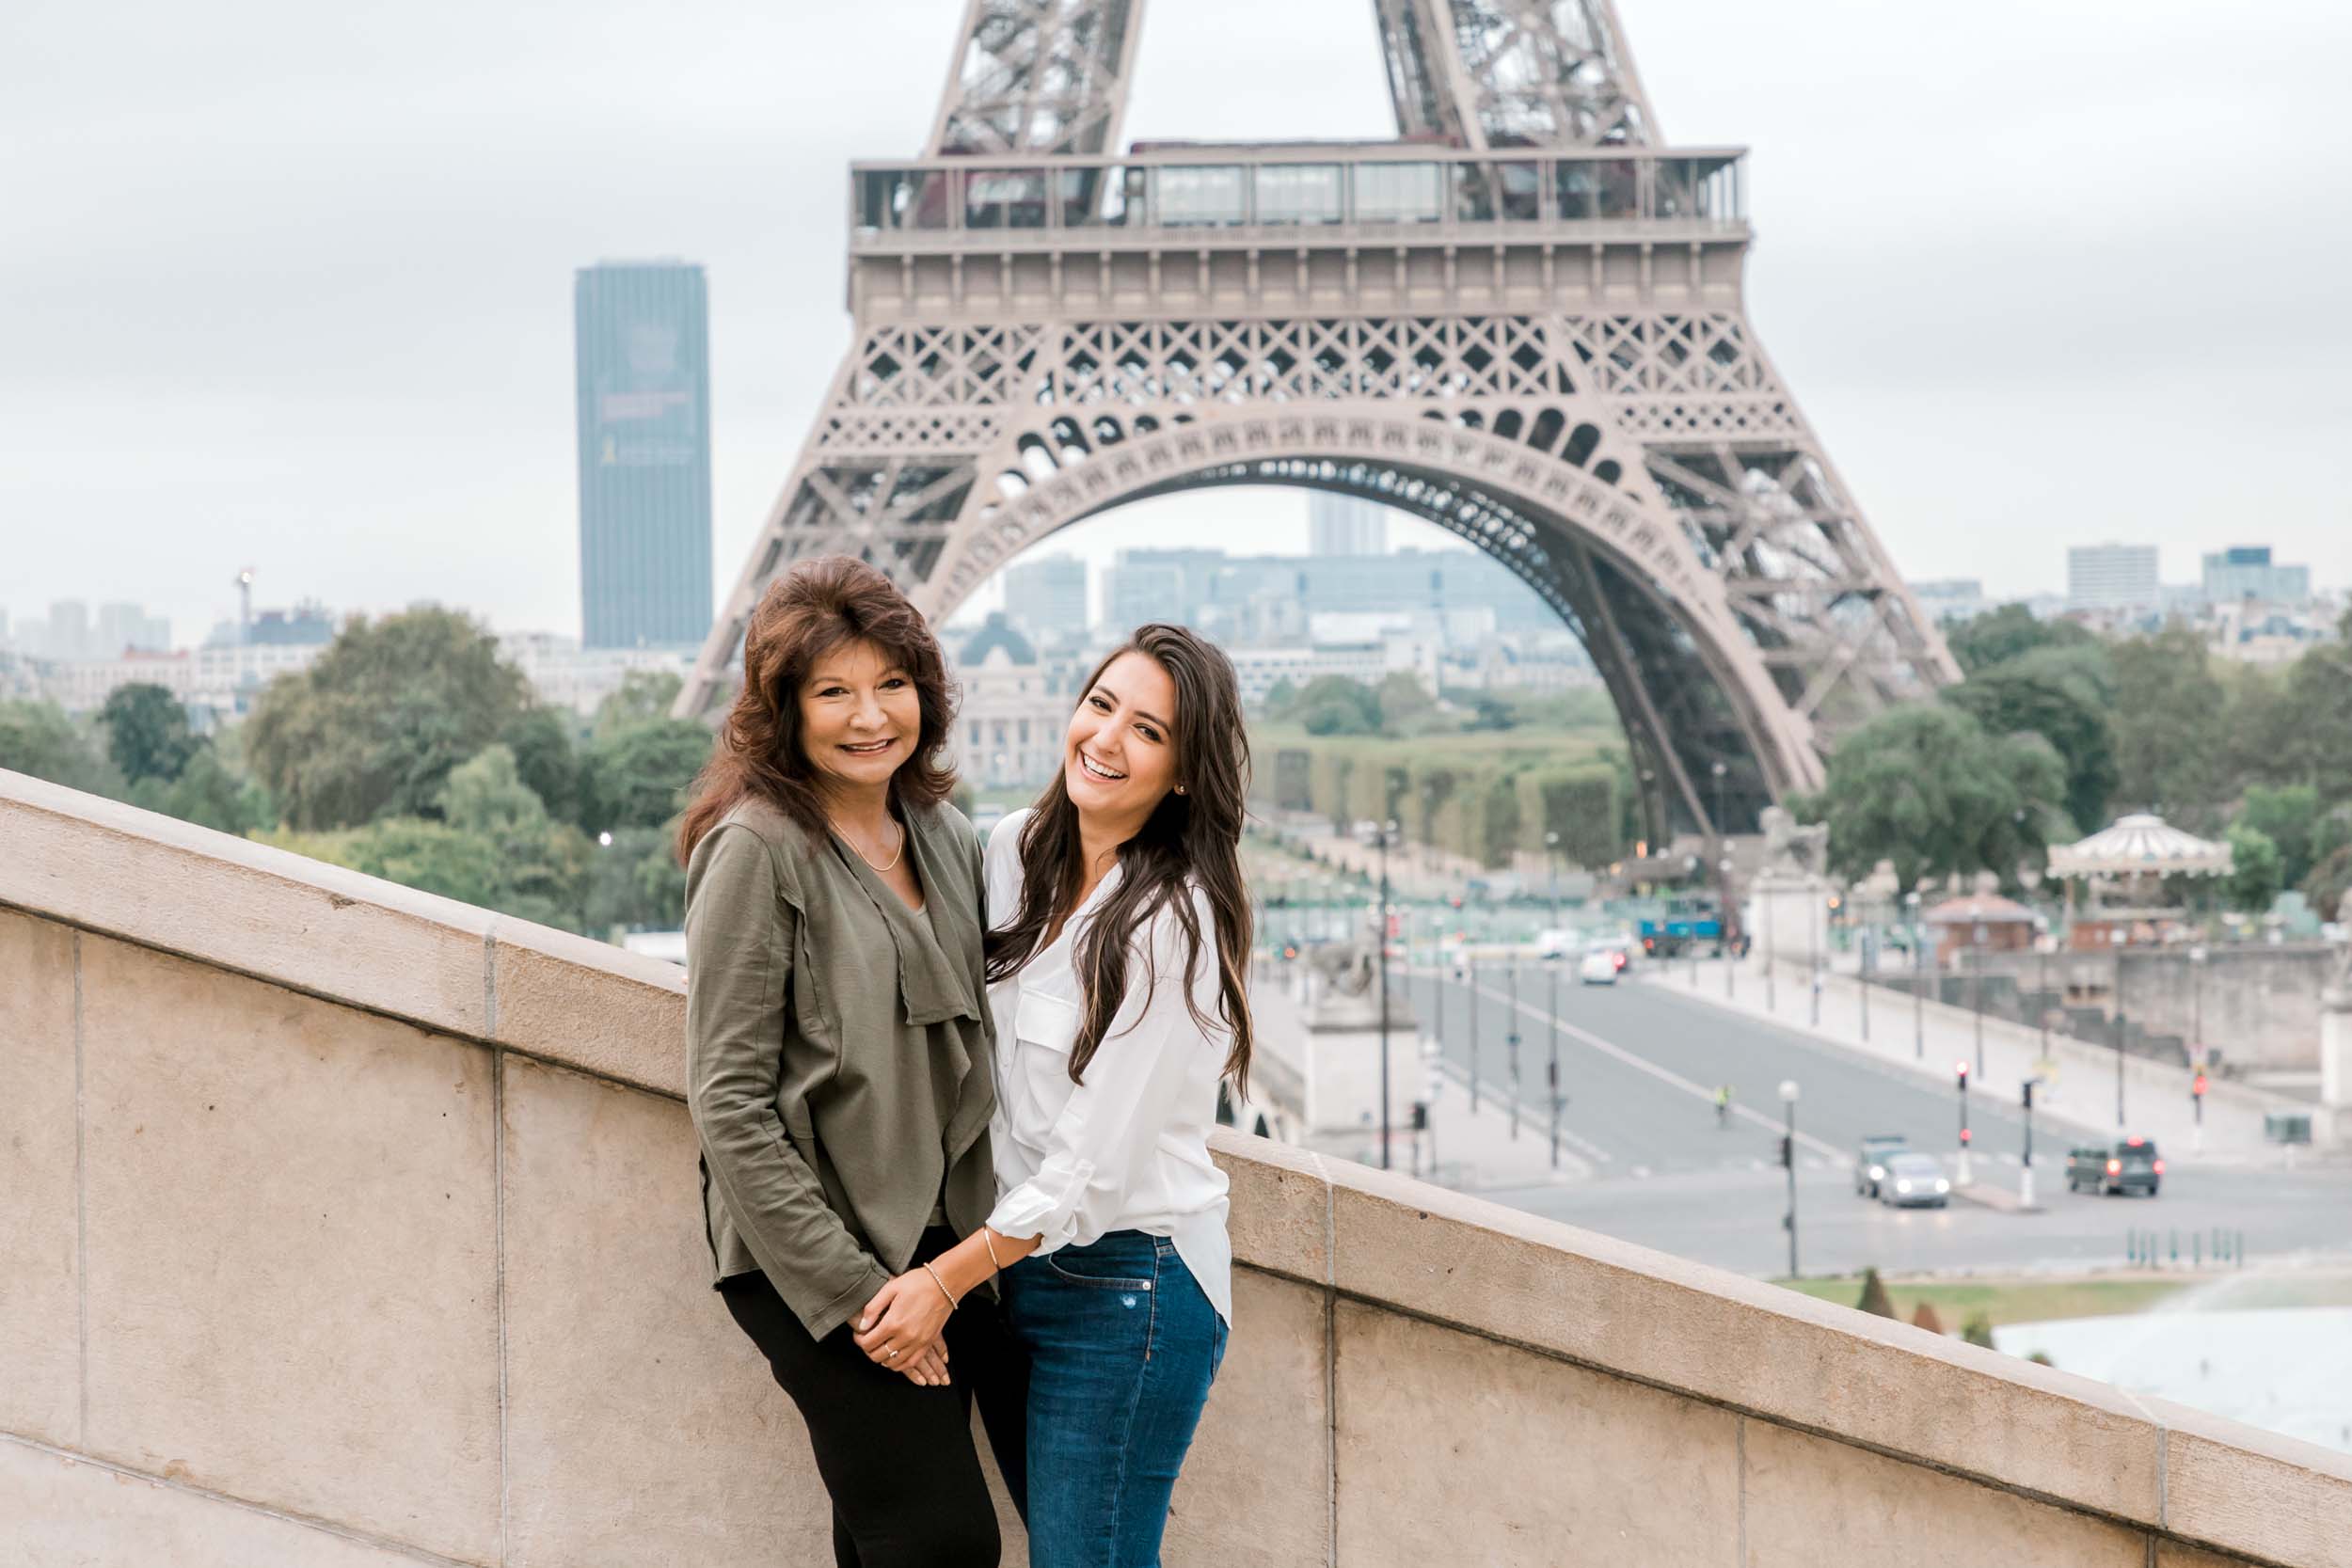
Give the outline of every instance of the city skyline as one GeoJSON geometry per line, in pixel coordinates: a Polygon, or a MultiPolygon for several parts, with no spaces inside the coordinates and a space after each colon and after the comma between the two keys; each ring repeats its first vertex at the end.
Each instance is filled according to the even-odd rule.
{"type": "MultiPolygon", "coordinates": [[[[475,609],[500,626],[579,629],[567,320],[548,299],[569,272],[605,253],[692,253],[711,269],[717,562],[730,572],[782,480],[820,388],[806,372],[840,349],[841,162],[913,151],[928,109],[841,84],[779,102],[760,60],[778,49],[857,58],[876,17],[930,67],[943,65],[951,4],[894,0],[848,18],[726,17],[691,6],[625,55],[604,42],[635,8],[608,0],[574,37],[498,22],[459,79],[442,41],[468,13],[427,3],[358,64],[289,8],[197,25],[156,8],[151,56],[123,57],[64,8],[12,22],[29,44],[0,65],[0,127],[51,130],[0,182],[35,240],[0,261],[0,320],[15,346],[0,383],[17,450],[0,470],[13,619],[62,598],[145,602],[188,637],[226,614],[234,567],[258,562],[273,596],[380,612],[423,597],[475,609]],[[118,227],[131,215],[177,238],[156,251],[118,227]],[[151,304],[193,286],[213,308],[187,313],[151,304]],[[723,23],[738,45],[713,58],[706,35],[723,23]],[[303,225],[288,224],[284,189],[306,192],[303,225]],[[646,95],[647,74],[697,91],[646,95]]],[[[2216,139],[2163,111],[2167,62],[2195,52],[2203,24],[2186,14],[2138,17],[2127,37],[2090,12],[2031,10],[2035,55],[2011,60],[1990,116],[1980,85],[1922,78],[1909,64],[1996,22],[1822,10],[1804,62],[1819,91],[1788,92],[1788,28],[1719,0],[1631,0],[1622,15],[1673,141],[1756,148],[1754,311],[1906,577],[1979,576],[1994,600],[2061,590],[2065,546],[2120,535],[2159,545],[2167,581],[2195,581],[2201,554],[2250,537],[2339,588],[2345,577],[2333,364],[2347,330],[2324,302],[2345,216],[2299,198],[2352,173],[2342,139],[2323,136],[2323,63],[2352,39],[2352,22],[2315,5],[2242,18],[2200,93],[2242,134],[2216,139]],[[2237,289],[2233,234],[2252,222],[2293,237],[2257,299],[2237,289]],[[2050,140],[2081,146],[2097,180],[2048,176],[2050,140]],[[2189,223],[2171,196],[2185,181],[2205,193],[2189,223]],[[2222,383],[2265,387],[2260,400],[2213,398],[2222,383]],[[2185,451],[2231,453],[2228,462],[2169,462],[2185,451]],[[2203,325],[2181,333],[2184,293],[2203,325]]],[[[1389,135],[1369,8],[1344,0],[1270,9],[1204,0],[1152,13],[1129,135],[1389,135]]],[[[1304,522],[1303,498],[1185,498],[1152,527],[1239,549],[1304,522]]],[[[1129,544],[1130,513],[1052,542],[1100,562],[1129,544]]]]}

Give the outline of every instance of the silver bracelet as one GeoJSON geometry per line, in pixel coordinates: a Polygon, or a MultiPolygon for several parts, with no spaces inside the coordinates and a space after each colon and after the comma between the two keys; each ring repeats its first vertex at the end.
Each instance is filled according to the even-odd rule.
{"type": "Polygon", "coordinates": [[[930,1262],[925,1261],[921,1265],[950,1302],[951,1310],[961,1307],[960,1300],[946,1285],[930,1262]]]}

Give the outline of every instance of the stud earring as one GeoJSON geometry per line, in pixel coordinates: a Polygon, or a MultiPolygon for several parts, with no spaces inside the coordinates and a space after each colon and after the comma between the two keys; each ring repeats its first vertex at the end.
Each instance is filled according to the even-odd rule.
{"type": "Polygon", "coordinates": [[[1187,792],[1186,787],[1183,785],[1178,785],[1174,787],[1174,793],[1180,796],[1185,795],[1187,792]]]}

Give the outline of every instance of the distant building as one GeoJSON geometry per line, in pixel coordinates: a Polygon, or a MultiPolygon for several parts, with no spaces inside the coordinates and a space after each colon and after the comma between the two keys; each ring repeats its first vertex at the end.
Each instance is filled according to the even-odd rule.
{"type": "Polygon", "coordinates": [[[1324,491],[1313,491],[1309,498],[1310,549],[1311,554],[1364,556],[1386,554],[1388,545],[1389,509],[1363,499],[1324,491]]]}
{"type": "Polygon", "coordinates": [[[498,636],[500,658],[520,670],[541,705],[567,709],[583,717],[593,715],[605,698],[617,691],[631,673],[675,673],[682,679],[691,673],[695,651],[689,648],[584,648],[576,638],[547,632],[516,632],[498,636]]]}
{"type": "Polygon", "coordinates": [[[2068,554],[2068,605],[2072,610],[2114,610],[2155,608],[2161,603],[2156,546],[2106,544],[2070,547],[2068,554]]]}
{"type": "Polygon", "coordinates": [[[1930,621],[1939,625],[1951,624],[1974,618],[1989,608],[1981,580],[1973,578],[1915,580],[1909,586],[1930,621]]]}
{"type": "Polygon", "coordinates": [[[1136,626],[1158,621],[1196,627],[1202,622],[1204,608],[1212,602],[1214,580],[1230,560],[1222,550],[1177,549],[1121,549],[1104,575],[1104,633],[1111,638],[1123,637],[1136,626]]]}
{"type": "Polygon", "coordinates": [[[961,691],[951,744],[954,765],[965,782],[984,790],[1041,786],[1059,769],[1070,715],[1089,668],[1078,656],[1046,656],[1002,612],[995,612],[951,652],[951,672],[961,691]]]}
{"type": "Polygon", "coordinates": [[[336,631],[335,621],[324,606],[315,601],[303,601],[291,610],[266,610],[256,612],[250,625],[245,628],[245,640],[249,644],[274,646],[299,646],[324,644],[332,641],[336,631]]]}
{"type": "Polygon", "coordinates": [[[2274,564],[2270,546],[2234,546],[2202,556],[2201,593],[2205,602],[2218,607],[2247,600],[2290,607],[2299,606],[2311,600],[2312,593],[2310,567],[2303,565],[2274,564]]]}
{"type": "Polygon", "coordinates": [[[62,600],[51,602],[45,627],[44,645],[33,651],[51,658],[68,660],[87,658],[99,652],[93,645],[87,604],[78,600],[62,600]]]}
{"type": "Polygon", "coordinates": [[[1059,643],[1084,641],[1091,623],[1088,564],[1081,557],[1057,555],[1013,564],[1005,571],[1005,612],[1014,626],[1040,642],[1059,643]]]}
{"type": "Polygon", "coordinates": [[[100,605],[90,654],[100,657],[115,657],[128,652],[167,652],[170,646],[170,627],[167,618],[147,616],[141,605],[120,602],[100,605]]]}
{"type": "Polygon", "coordinates": [[[588,648],[694,646],[706,637],[711,622],[711,485],[706,278],[700,266],[665,261],[640,264],[606,263],[580,270],[575,280],[575,312],[582,642],[588,648]]]}

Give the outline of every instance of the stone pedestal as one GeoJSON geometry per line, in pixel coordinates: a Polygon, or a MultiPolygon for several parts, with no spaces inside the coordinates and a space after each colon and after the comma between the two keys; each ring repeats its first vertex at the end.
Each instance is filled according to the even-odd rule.
{"type": "Polygon", "coordinates": [[[1810,953],[1827,964],[1829,952],[1827,927],[1829,886],[1823,879],[1800,873],[1767,871],[1751,883],[1744,918],[1752,939],[1749,958],[1758,961],[1770,959],[1785,969],[1804,970],[1810,953]]]}
{"type": "Polygon", "coordinates": [[[2352,984],[2333,986],[2322,991],[2320,1056],[2322,1102],[2331,1119],[2335,1142],[2352,1141],[2352,984]]]}
{"type": "MultiPolygon", "coordinates": [[[[1304,1116],[1310,1134],[1376,1131],[1379,1124],[1382,1048],[1378,998],[1326,996],[1308,1007],[1304,1069],[1304,1116]]],[[[1424,1091],[1422,1046],[1410,1004],[1393,988],[1389,998],[1388,1059],[1390,1125],[1399,1131],[1409,1126],[1413,1103],[1424,1091]]]]}

